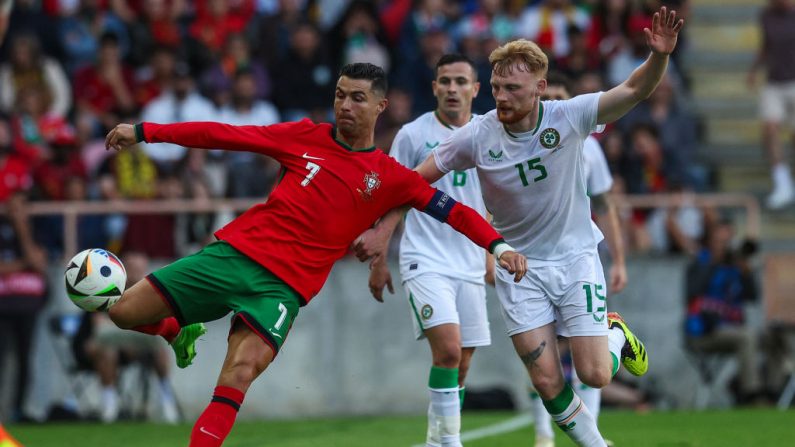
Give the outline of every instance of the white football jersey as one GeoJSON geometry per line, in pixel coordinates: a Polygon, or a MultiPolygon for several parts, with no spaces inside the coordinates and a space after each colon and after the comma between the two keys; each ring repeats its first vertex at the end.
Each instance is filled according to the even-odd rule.
{"type": "MultiPolygon", "coordinates": [[[[400,268],[403,282],[422,273],[437,273],[472,282],[484,283],[486,251],[449,226],[428,215],[412,209],[408,213],[405,220],[405,229],[400,245],[400,268]]],[[[402,127],[395,137],[389,154],[403,165],[412,169],[424,161],[455,129],[438,118],[435,112],[428,112],[402,127]]],[[[479,180],[474,169],[456,171],[446,175],[432,185],[445,192],[457,201],[469,206],[482,215],[485,215],[485,207],[481,193],[479,180]]]]}
{"type": "Polygon", "coordinates": [[[498,119],[495,110],[475,118],[467,125],[455,131],[434,153],[436,165],[443,172],[468,169],[476,167],[487,209],[492,213],[494,226],[511,245],[526,256],[530,266],[567,264],[584,253],[594,253],[603,236],[591,219],[582,143],[597,127],[596,121],[600,92],[578,96],[567,101],[541,101],[538,121],[535,130],[521,134],[514,134],[508,131],[498,119]]]}
{"type": "Polygon", "coordinates": [[[590,135],[584,140],[583,153],[585,160],[585,172],[587,188],[587,194],[591,197],[607,193],[612,187],[613,179],[603,151],[601,146],[597,139],[590,135]]]}

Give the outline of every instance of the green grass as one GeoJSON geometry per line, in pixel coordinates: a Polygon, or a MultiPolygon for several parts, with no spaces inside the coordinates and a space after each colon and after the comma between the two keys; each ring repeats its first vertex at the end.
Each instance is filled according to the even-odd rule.
{"type": "MultiPolygon", "coordinates": [[[[795,411],[781,412],[769,409],[756,409],[719,412],[660,412],[641,414],[605,411],[600,418],[602,434],[620,446],[638,447],[777,446],[795,445],[795,411]]],[[[389,447],[407,447],[424,441],[425,421],[423,416],[410,417],[383,417],[286,421],[238,422],[224,447],[360,447],[368,446],[389,447]]],[[[126,447],[130,446],[161,447],[186,446],[192,425],[169,426],[143,423],[121,423],[110,425],[75,423],[77,424],[19,425],[5,427],[26,447],[74,446],[87,447],[126,447]]],[[[466,447],[531,447],[534,434],[530,425],[513,432],[466,442],[466,447]]],[[[465,413],[463,422],[464,432],[511,419],[515,413],[465,413]]],[[[557,432],[558,447],[575,445],[559,432],[557,432]]]]}

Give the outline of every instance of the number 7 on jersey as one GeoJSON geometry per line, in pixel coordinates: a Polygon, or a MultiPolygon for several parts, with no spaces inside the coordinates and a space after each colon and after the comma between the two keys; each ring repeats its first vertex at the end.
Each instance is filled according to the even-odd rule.
{"type": "Polygon", "coordinates": [[[321,168],[317,163],[311,162],[307,162],[306,167],[309,171],[304,179],[302,180],[301,184],[304,188],[307,186],[321,168]]]}

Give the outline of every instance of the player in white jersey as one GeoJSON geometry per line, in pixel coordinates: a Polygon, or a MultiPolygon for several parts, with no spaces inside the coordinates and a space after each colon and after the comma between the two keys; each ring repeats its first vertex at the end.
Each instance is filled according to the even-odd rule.
{"type": "MultiPolygon", "coordinates": [[[[579,446],[606,446],[592,415],[564,379],[556,346],[556,330],[569,338],[573,360],[579,378],[588,385],[599,389],[609,383],[620,361],[631,374],[642,375],[648,370],[648,358],[642,344],[617,314],[607,314],[605,278],[596,248],[603,236],[591,219],[582,151],[584,139],[600,125],[615,121],[652,93],[662,78],[684,22],[664,7],[653,15],[652,28],[644,30],[651,54],[624,82],[606,92],[582,95],[566,101],[539,101],[546,87],[547,58],[537,45],[526,40],[512,41],[494,50],[489,57],[492,67],[491,87],[498,109],[477,117],[456,131],[415,170],[431,183],[450,171],[476,167],[487,209],[492,213],[495,227],[511,245],[527,256],[528,273],[521,281],[513,284],[503,269],[497,269],[496,287],[509,335],[548,411],[557,424],[579,446]]],[[[369,239],[381,239],[398,212],[393,212],[361,239],[358,249],[360,258],[379,253],[369,250],[378,247],[369,239]]]]}
{"type": "MultiPolygon", "coordinates": [[[[591,208],[597,224],[605,234],[612,260],[609,278],[609,293],[614,294],[620,292],[625,287],[627,280],[623,242],[617,211],[608,194],[612,187],[613,179],[601,146],[596,138],[589,134],[583,143],[584,170],[588,195],[591,201],[591,208]]],[[[533,416],[536,435],[534,447],[554,447],[554,435],[551,423],[551,418],[537,392],[533,389],[530,394],[531,400],[531,412],[533,416]]],[[[570,384],[597,421],[601,402],[601,390],[584,385],[573,370],[570,384]]],[[[541,101],[556,100],[567,100],[571,98],[569,80],[560,74],[550,72],[547,76],[547,86],[541,101]]],[[[558,341],[562,352],[568,347],[564,338],[558,341]]]]}
{"type": "MultiPolygon", "coordinates": [[[[430,399],[426,446],[460,446],[460,407],[463,401],[465,379],[475,347],[489,345],[491,341],[486,306],[484,280],[488,264],[493,278],[493,262],[489,262],[485,251],[454,231],[450,231],[438,221],[410,210],[406,216],[404,233],[400,245],[400,272],[409,303],[416,339],[427,338],[432,352],[432,364],[429,376],[430,399]]],[[[432,86],[437,102],[436,109],[403,126],[394,140],[389,154],[409,168],[415,168],[457,128],[469,122],[472,116],[471,104],[479,89],[475,67],[469,59],[459,54],[448,54],[441,57],[435,67],[436,74],[432,86]]],[[[449,173],[435,182],[434,186],[448,192],[451,197],[485,215],[486,211],[481,194],[479,180],[474,169],[449,173]]],[[[380,301],[385,283],[392,290],[390,273],[384,255],[372,263],[370,286],[374,296],[380,301]]]]}

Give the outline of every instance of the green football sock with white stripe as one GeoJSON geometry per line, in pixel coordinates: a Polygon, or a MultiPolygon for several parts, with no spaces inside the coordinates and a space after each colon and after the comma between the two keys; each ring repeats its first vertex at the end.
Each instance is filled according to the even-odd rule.
{"type": "Polygon", "coordinates": [[[429,386],[432,411],[436,418],[439,432],[439,439],[442,447],[461,447],[460,436],[460,407],[458,377],[458,368],[444,368],[432,366],[429,378],[429,386]]]}
{"type": "Polygon", "coordinates": [[[579,446],[594,447],[607,447],[598,429],[595,421],[592,415],[582,402],[580,398],[573,390],[570,385],[566,384],[560,394],[556,397],[550,400],[545,400],[544,405],[552,418],[561,429],[568,436],[579,446]]]}

